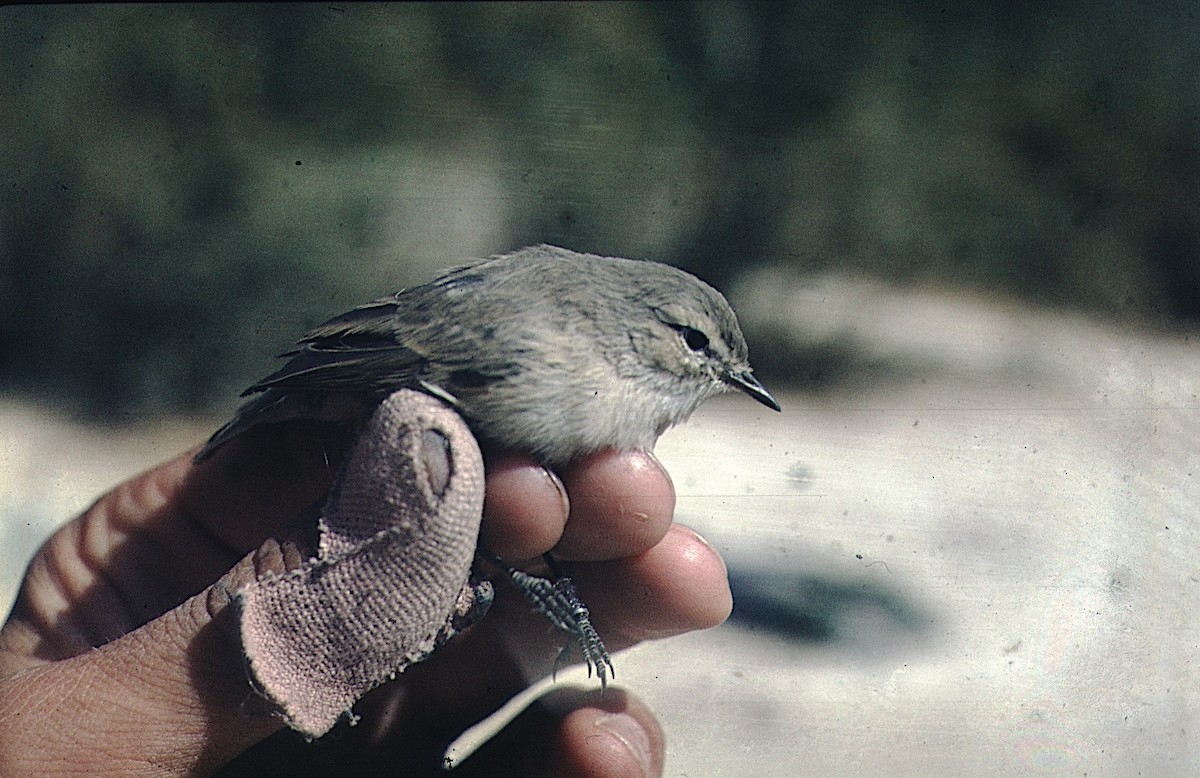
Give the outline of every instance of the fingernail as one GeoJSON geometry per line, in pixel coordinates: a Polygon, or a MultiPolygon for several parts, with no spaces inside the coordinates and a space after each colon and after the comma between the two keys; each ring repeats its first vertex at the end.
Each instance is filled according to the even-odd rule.
{"type": "Polygon", "coordinates": [[[604,729],[623,743],[641,767],[643,775],[650,776],[653,770],[650,739],[648,733],[634,717],[627,714],[614,714],[602,715],[596,722],[596,726],[604,729]]]}
{"type": "Polygon", "coordinates": [[[672,490],[674,489],[673,480],[669,472],[656,457],[653,452],[643,452],[649,461],[665,478],[671,486],[672,490]]]}
{"type": "Polygon", "coordinates": [[[716,548],[701,533],[690,527],[683,527],[688,532],[698,541],[708,548],[713,550],[715,553],[716,548]]]}
{"type": "Polygon", "coordinates": [[[542,468],[543,473],[558,493],[564,516],[569,515],[570,505],[568,495],[565,487],[558,475],[547,468],[542,468]]]}
{"type": "Polygon", "coordinates": [[[430,486],[433,494],[438,497],[442,496],[449,484],[450,476],[450,443],[444,434],[437,430],[427,429],[422,434],[422,456],[430,486]]]}

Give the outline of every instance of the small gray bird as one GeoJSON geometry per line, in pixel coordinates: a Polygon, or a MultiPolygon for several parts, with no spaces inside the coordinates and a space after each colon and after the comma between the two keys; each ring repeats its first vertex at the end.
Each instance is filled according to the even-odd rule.
{"type": "Polygon", "coordinates": [[[650,450],[664,430],[687,419],[703,399],[733,387],[778,412],[780,406],[752,374],[747,346],[732,309],[718,291],[684,271],[658,263],[585,254],[541,244],[451,270],[430,283],[396,293],[329,320],[304,336],[282,368],[249,388],[243,395],[258,394],[213,435],[196,459],[201,461],[229,439],[257,424],[298,418],[355,420],[400,387],[418,389],[443,399],[462,415],[482,444],[526,452],[553,468],[600,449],[650,450]]]}
{"type": "MultiPolygon", "coordinates": [[[[561,467],[577,457],[607,448],[649,451],[666,428],[686,420],[704,399],[733,387],[778,412],[780,406],[752,374],[747,346],[732,309],[720,293],[691,274],[663,264],[579,253],[541,244],[451,270],[430,283],[396,293],[329,320],[304,336],[282,368],[249,388],[243,395],[256,394],[208,442],[196,458],[200,462],[229,439],[258,424],[300,419],[360,421],[387,396],[404,387],[428,392],[454,407],[482,445],[529,453],[549,467],[561,467]]],[[[603,686],[612,663],[571,583],[546,555],[555,580],[528,575],[481,548],[476,556],[502,569],[516,587],[558,627],[579,642],[589,673],[594,665],[603,686]]]]}

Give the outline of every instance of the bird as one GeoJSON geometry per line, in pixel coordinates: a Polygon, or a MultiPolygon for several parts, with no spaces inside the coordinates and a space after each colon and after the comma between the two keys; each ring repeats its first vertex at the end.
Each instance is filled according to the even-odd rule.
{"type": "MultiPolygon", "coordinates": [[[[482,447],[524,452],[553,470],[603,449],[651,451],[663,431],[686,420],[704,400],[720,392],[738,390],[777,412],[781,406],[753,374],[745,339],[732,308],[721,293],[692,274],[663,263],[594,255],[543,244],[459,266],[426,283],[370,302],[318,325],[282,356],[287,363],[243,392],[251,398],[207,442],[194,459],[202,462],[230,440],[256,425],[306,419],[361,423],[389,394],[409,388],[437,397],[461,415],[482,447]]],[[[578,644],[590,676],[594,666],[603,689],[613,663],[569,577],[562,574],[551,554],[543,555],[554,580],[519,571],[480,545],[475,558],[500,570],[526,599],[578,644]]]]}
{"type": "Polygon", "coordinates": [[[693,275],[667,264],[582,253],[542,243],[451,269],[430,282],[370,302],[318,325],[282,356],[288,360],[280,369],[250,386],[242,396],[253,396],[208,441],[195,458],[202,462],[228,441],[255,425],[303,418],[352,422],[361,419],[389,393],[406,387],[435,395],[463,416],[482,445],[527,453],[553,469],[601,449],[650,451],[665,429],[685,421],[704,400],[720,392],[736,389],[777,412],[781,406],[752,373],[746,340],[724,295],[693,275]]]}

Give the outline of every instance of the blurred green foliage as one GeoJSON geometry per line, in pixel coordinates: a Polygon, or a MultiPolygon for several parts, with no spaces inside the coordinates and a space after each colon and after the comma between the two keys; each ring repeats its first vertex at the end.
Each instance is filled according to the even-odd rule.
{"type": "Polygon", "coordinates": [[[1145,323],[1195,322],[1200,316],[1200,203],[1197,199],[1200,23],[1191,4],[1003,3],[709,3],[690,4],[11,6],[0,9],[0,374],[3,385],[102,416],[231,406],[236,389],[271,368],[268,358],[316,320],[427,277],[439,267],[538,241],[681,264],[722,286],[757,263],[872,273],[901,282],[965,285],[1145,323]]]}

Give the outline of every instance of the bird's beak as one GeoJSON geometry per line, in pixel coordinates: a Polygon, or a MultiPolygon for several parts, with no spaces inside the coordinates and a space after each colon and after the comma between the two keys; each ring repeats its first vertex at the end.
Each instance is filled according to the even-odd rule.
{"type": "Polygon", "coordinates": [[[723,378],[726,383],[744,392],[752,398],[775,411],[782,411],[778,403],[766,389],[753,375],[748,369],[744,371],[728,371],[723,378]]]}

